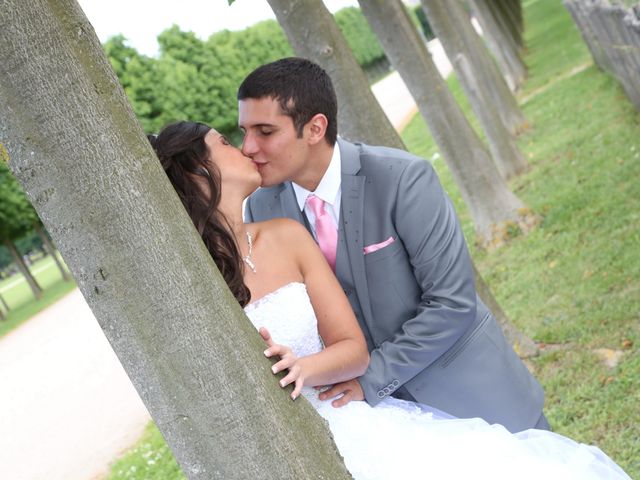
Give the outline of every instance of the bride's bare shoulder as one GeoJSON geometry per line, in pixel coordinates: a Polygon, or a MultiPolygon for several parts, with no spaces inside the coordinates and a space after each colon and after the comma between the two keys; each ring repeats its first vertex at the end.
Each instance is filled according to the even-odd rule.
{"type": "Polygon", "coordinates": [[[306,228],[298,222],[294,220],[286,218],[277,218],[261,222],[259,222],[252,224],[257,227],[260,234],[271,239],[287,242],[310,238],[310,235],[306,228]]]}

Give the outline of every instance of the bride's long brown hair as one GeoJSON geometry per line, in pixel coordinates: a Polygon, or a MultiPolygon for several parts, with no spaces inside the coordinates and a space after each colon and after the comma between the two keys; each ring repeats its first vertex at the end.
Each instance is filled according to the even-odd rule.
{"type": "Polygon", "coordinates": [[[229,287],[241,306],[245,306],[250,298],[250,293],[243,280],[243,263],[236,242],[225,217],[218,209],[221,194],[220,173],[209,160],[210,153],[203,137],[212,129],[203,123],[182,121],[167,125],[158,135],[149,135],[148,137],[166,173],[217,266],[229,287]],[[210,193],[207,198],[199,184],[203,179],[207,181],[210,193]]]}

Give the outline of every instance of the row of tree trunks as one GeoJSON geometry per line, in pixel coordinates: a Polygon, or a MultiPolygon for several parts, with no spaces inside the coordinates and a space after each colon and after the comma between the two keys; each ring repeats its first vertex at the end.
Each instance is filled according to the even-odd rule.
{"type": "Polygon", "coordinates": [[[497,231],[496,226],[508,222],[520,223],[526,231],[531,221],[524,204],[508,187],[481,141],[466,118],[438,71],[426,46],[409,17],[401,0],[359,0],[360,8],[380,41],[393,66],[400,74],[416,102],[453,176],[473,219],[478,240],[483,245],[491,244],[497,231]]]}
{"type": "MultiPolygon", "coordinates": [[[[423,41],[414,26],[408,19],[405,8],[399,0],[360,0],[360,6],[382,44],[389,59],[402,75],[426,120],[445,157],[453,162],[452,171],[461,188],[470,193],[465,199],[470,207],[483,211],[482,215],[492,215],[491,207],[500,212],[523,205],[505,185],[483,146],[468,123],[437,70],[423,41]],[[488,198],[492,199],[490,209],[479,205],[488,198]],[[486,171],[478,171],[480,165],[484,166],[486,171]],[[467,167],[462,166],[465,162],[469,162],[467,167]]],[[[321,0],[307,1],[303,6],[294,0],[284,1],[269,0],[272,8],[297,54],[314,60],[329,72],[347,72],[355,60],[349,59],[343,64],[344,56],[352,55],[341,35],[335,34],[331,39],[331,47],[346,53],[342,56],[318,55],[310,56],[307,38],[322,38],[328,30],[333,32],[333,19],[321,0]],[[314,22],[306,22],[304,30],[298,25],[305,22],[304,18],[314,18],[314,22]],[[298,11],[292,16],[293,4],[297,4],[298,11]],[[318,21],[311,15],[319,15],[318,21]]],[[[383,139],[395,138],[389,145],[402,147],[403,143],[399,135],[389,122],[376,121],[375,116],[386,116],[374,96],[362,95],[356,99],[362,110],[369,112],[369,116],[361,116],[350,110],[341,113],[339,125],[341,133],[347,125],[354,139],[367,137],[372,144],[385,144],[383,139]],[[386,131],[370,131],[371,122],[385,125],[386,131]]],[[[506,332],[513,343],[526,345],[525,337],[512,325],[506,332]]],[[[483,288],[479,292],[486,305],[498,305],[489,288],[483,288]]],[[[521,348],[522,355],[534,355],[538,350],[530,339],[533,348],[521,348]]],[[[364,78],[355,88],[363,91],[369,88],[364,78]]],[[[360,77],[356,72],[351,72],[350,82],[360,77]]],[[[338,89],[344,73],[335,80],[338,89]]],[[[486,285],[478,274],[476,281],[486,285]]],[[[478,216],[479,223],[485,221],[478,216]]],[[[513,212],[508,212],[510,219],[513,212]]]]}
{"type": "Polygon", "coordinates": [[[57,251],[47,234],[39,223],[34,224],[34,228],[42,242],[43,247],[46,253],[51,256],[61,274],[64,281],[69,281],[72,279],[67,270],[62,263],[58,257],[57,251]]]}
{"type": "Polygon", "coordinates": [[[469,100],[474,113],[479,120],[488,142],[492,157],[503,177],[508,180],[525,171],[528,165],[516,143],[515,137],[506,126],[504,117],[517,110],[502,108],[507,98],[518,106],[516,101],[472,25],[469,16],[458,0],[422,0],[423,7],[433,29],[440,41],[469,100]],[[497,91],[500,84],[503,88],[503,92],[497,91]]]}
{"type": "Polygon", "coordinates": [[[525,64],[520,55],[521,46],[516,41],[509,29],[509,20],[502,9],[503,4],[490,0],[469,0],[474,16],[478,19],[483,31],[483,35],[492,54],[496,61],[509,88],[514,92],[518,90],[526,78],[527,73],[525,64]]]}
{"type": "Polygon", "coordinates": [[[18,268],[25,278],[36,300],[39,300],[42,296],[43,292],[41,287],[33,275],[32,275],[23,258],[13,242],[9,240],[5,240],[4,244],[13,258],[18,268]]]}
{"type": "Polygon", "coordinates": [[[314,61],[323,67],[333,80],[338,99],[338,125],[340,134],[344,139],[361,141],[365,143],[385,145],[400,148],[406,148],[371,91],[365,75],[357,62],[344,37],[331,14],[321,0],[312,0],[305,2],[293,0],[268,0],[268,1],[296,54],[314,61]],[[358,123],[366,123],[367,128],[363,131],[356,128],[358,123]]]}
{"type": "Polygon", "coordinates": [[[270,363],[263,355],[264,344],[226,285],[169,182],[140,126],[89,22],[75,1],[26,2],[19,0],[1,0],[0,11],[0,138],[10,156],[9,164],[54,239],[105,334],[186,475],[191,479],[280,478],[350,478],[325,424],[303,397],[293,403],[269,373],[270,363]]]}
{"type": "Polygon", "coordinates": [[[614,75],[621,84],[627,95],[636,108],[640,111],[640,5],[630,8],[617,4],[611,5],[607,0],[564,0],[564,4],[570,13],[591,53],[595,63],[602,69],[614,75]]]}

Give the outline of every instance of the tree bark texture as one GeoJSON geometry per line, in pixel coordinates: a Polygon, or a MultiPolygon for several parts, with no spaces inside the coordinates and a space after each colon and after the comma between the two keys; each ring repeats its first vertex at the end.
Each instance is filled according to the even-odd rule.
{"type": "Polygon", "coordinates": [[[494,10],[496,16],[504,27],[511,39],[520,49],[524,49],[524,41],[523,37],[524,27],[522,7],[522,0],[484,0],[487,5],[494,10]]]}
{"type": "MultiPolygon", "coordinates": [[[[470,17],[457,0],[422,0],[422,5],[428,17],[430,12],[437,17],[429,22],[440,23],[439,34],[436,26],[432,26],[443,46],[463,87],[469,83],[477,88],[478,83],[481,87],[483,106],[487,112],[483,117],[494,118],[497,114],[509,133],[516,134],[527,127],[527,122],[516,100],[493,60],[490,56],[483,42],[471,24],[470,17]],[[473,77],[469,79],[460,77],[464,74],[456,68],[455,60],[459,56],[463,57],[473,66],[473,77]]],[[[480,120],[479,114],[476,110],[480,106],[476,106],[473,111],[480,120]]]]}
{"type": "Polygon", "coordinates": [[[22,273],[26,280],[35,298],[38,299],[42,298],[42,289],[35,278],[31,273],[22,256],[16,247],[14,243],[10,240],[6,240],[5,245],[8,250],[12,256],[21,273],[22,273]]]}
{"type": "Polygon", "coordinates": [[[611,4],[603,0],[588,0],[584,1],[564,0],[564,5],[569,11],[591,53],[595,63],[602,69],[613,75],[619,81],[628,97],[637,109],[640,110],[640,6],[630,8],[617,4],[611,4]]]}
{"type": "Polygon", "coordinates": [[[325,423],[302,397],[293,403],[269,372],[270,362],[262,355],[265,345],[229,291],[165,175],[133,113],[92,28],[75,0],[36,1],[0,0],[0,140],[10,155],[10,166],[61,251],[91,309],[187,477],[191,479],[302,478],[349,478],[325,423]]]}
{"type": "Polygon", "coordinates": [[[320,65],[332,78],[338,99],[338,129],[341,137],[350,140],[405,149],[404,145],[373,94],[362,70],[355,59],[334,19],[321,0],[268,0],[271,7],[297,55],[310,59],[320,65]],[[362,130],[355,127],[360,123],[367,123],[367,128],[362,130]]]}
{"type": "Polygon", "coordinates": [[[470,125],[438,71],[427,48],[410,19],[402,2],[398,0],[359,0],[362,11],[381,43],[388,57],[403,79],[416,102],[456,182],[473,218],[477,236],[481,244],[490,244],[494,239],[494,233],[501,231],[499,226],[509,222],[521,223],[527,231],[530,213],[523,204],[509,189],[478,136],[470,125]]]}
{"type": "Polygon", "coordinates": [[[54,246],[49,238],[40,225],[36,223],[34,227],[37,233],[41,240],[46,253],[50,255],[53,259],[57,267],[61,273],[62,277],[64,281],[70,281],[71,277],[57,255],[57,250],[54,246]]]}
{"type": "Polygon", "coordinates": [[[505,22],[505,18],[500,16],[499,8],[495,1],[489,0],[469,0],[472,9],[482,28],[484,37],[488,47],[499,67],[501,72],[511,91],[516,92],[524,81],[527,73],[526,67],[519,53],[519,47],[511,35],[505,22]]]}

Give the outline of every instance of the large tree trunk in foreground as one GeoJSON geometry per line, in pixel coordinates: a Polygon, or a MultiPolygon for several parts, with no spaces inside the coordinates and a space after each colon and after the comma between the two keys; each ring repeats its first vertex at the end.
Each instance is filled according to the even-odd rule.
{"type": "Polygon", "coordinates": [[[340,135],[345,139],[367,143],[395,147],[405,149],[404,144],[394,129],[372,92],[365,76],[334,19],[321,0],[309,0],[302,2],[295,0],[268,0],[268,1],[296,54],[314,61],[327,71],[334,83],[338,99],[338,127],[340,135]],[[367,129],[358,129],[357,124],[367,123],[367,129]]]}
{"type": "Polygon", "coordinates": [[[31,273],[22,256],[17,249],[15,245],[12,241],[8,240],[4,242],[7,249],[8,249],[20,271],[25,278],[35,298],[38,299],[42,298],[42,289],[35,278],[31,273]]]}
{"type": "Polygon", "coordinates": [[[438,71],[427,48],[409,17],[401,0],[359,0],[362,11],[381,43],[388,57],[403,79],[416,102],[453,176],[473,219],[478,240],[481,245],[491,245],[504,239],[502,232],[505,224],[519,224],[523,231],[528,231],[535,222],[535,217],[507,186],[481,141],[469,123],[438,71]]]}
{"type": "Polygon", "coordinates": [[[136,119],[91,27],[75,1],[28,2],[2,0],[0,11],[0,138],[11,158],[9,164],[63,255],[104,332],[187,476],[192,479],[273,478],[350,478],[323,421],[303,398],[293,402],[269,372],[270,362],[262,355],[265,345],[229,291],[165,175],[136,119]]]}
{"type": "Polygon", "coordinates": [[[469,0],[475,16],[478,20],[482,28],[488,47],[500,68],[502,74],[509,87],[513,92],[517,91],[524,81],[527,73],[525,65],[519,53],[519,48],[504,22],[505,18],[501,16],[496,3],[492,0],[469,0]]]}
{"type": "Polygon", "coordinates": [[[62,263],[58,257],[56,249],[47,235],[40,225],[37,222],[34,227],[41,240],[46,253],[50,255],[53,259],[57,267],[61,273],[62,277],[64,281],[70,281],[71,277],[62,263]]]}
{"type": "Polygon", "coordinates": [[[421,0],[431,26],[441,42],[476,116],[479,120],[487,139],[492,156],[500,172],[507,180],[523,172],[526,168],[527,164],[516,143],[514,135],[509,131],[504,120],[499,113],[499,105],[496,100],[494,85],[498,82],[503,82],[508,95],[513,97],[500,74],[492,75],[492,69],[496,68],[480,38],[475,32],[467,14],[457,0],[421,0]]]}

